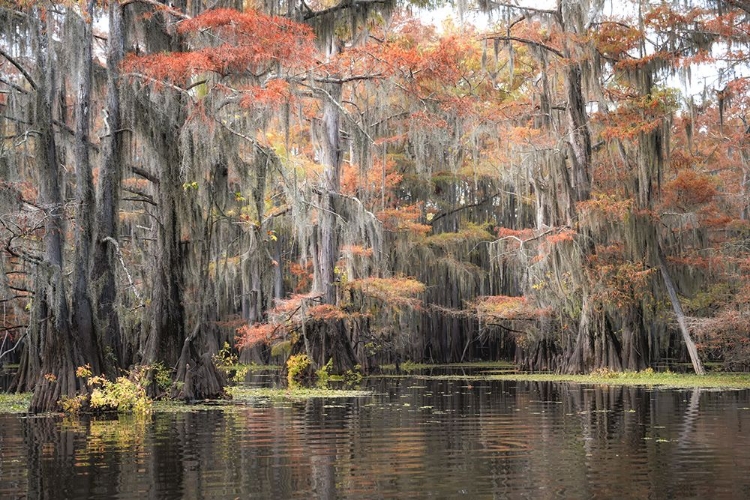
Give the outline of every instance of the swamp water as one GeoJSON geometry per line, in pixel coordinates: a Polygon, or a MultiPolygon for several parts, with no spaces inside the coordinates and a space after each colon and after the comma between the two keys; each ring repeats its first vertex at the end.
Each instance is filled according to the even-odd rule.
{"type": "Polygon", "coordinates": [[[676,390],[540,382],[465,380],[417,375],[401,378],[370,378],[362,383],[373,395],[355,398],[335,398],[276,403],[260,400],[253,404],[171,413],[157,412],[145,418],[122,417],[112,420],[76,419],[0,414],[0,498],[486,498],[750,498],[750,391],[676,390]]]}

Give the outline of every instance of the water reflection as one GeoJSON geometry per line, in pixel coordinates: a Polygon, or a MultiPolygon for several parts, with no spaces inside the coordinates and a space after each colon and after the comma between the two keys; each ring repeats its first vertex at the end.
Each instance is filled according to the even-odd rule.
{"type": "Polygon", "coordinates": [[[145,419],[77,420],[0,415],[0,497],[59,498],[449,498],[558,498],[750,498],[750,478],[736,472],[750,468],[750,440],[745,429],[750,413],[750,391],[669,390],[656,391],[630,387],[597,387],[541,382],[428,380],[413,378],[367,380],[375,394],[368,398],[316,400],[278,405],[174,414],[158,413],[145,419]]]}

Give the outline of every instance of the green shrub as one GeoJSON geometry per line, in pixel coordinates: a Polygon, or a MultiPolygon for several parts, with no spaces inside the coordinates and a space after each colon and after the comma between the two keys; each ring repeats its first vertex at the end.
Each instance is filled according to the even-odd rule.
{"type": "MultiPolygon", "coordinates": [[[[154,367],[141,367],[130,372],[128,377],[118,377],[115,381],[111,381],[102,376],[93,376],[89,364],[78,368],[75,373],[78,377],[86,379],[86,383],[91,390],[90,394],[82,394],[72,398],[68,397],[62,397],[58,403],[63,412],[74,414],[86,409],[96,412],[138,413],[143,414],[151,412],[152,401],[147,395],[144,383],[147,379],[147,373],[154,367]]],[[[156,368],[155,380],[159,383],[159,373],[166,371],[156,368]]]]}
{"type": "Polygon", "coordinates": [[[273,345],[271,349],[271,356],[273,357],[284,356],[290,353],[292,345],[292,341],[283,341],[273,345]]]}
{"type": "Polygon", "coordinates": [[[238,364],[238,355],[234,352],[232,348],[228,342],[224,342],[222,349],[216,354],[212,357],[215,365],[219,368],[224,368],[233,366],[238,364]]]}
{"type": "Polygon", "coordinates": [[[346,371],[343,378],[345,383],[349,386],[354,386],[360,384],[363,378],[362,367],[358,364],[351,370],[346,371]]]}
{"type": "Polygon", "coordinates": [[[93,377],[88,383],[94,387],[89,398],[90,409],[102,412],[115,411],[122,413],[146,413],[150,412],[152,401],[147,395],[145,388],[138,380],[134,381],[126,377],[119,377],[114,381],[110,381],[100,377],[93,377]]]}
{"type": "Polygon", "coordinates": [[[330,372],[332,368],[333,358],[332,358],[322,367],[316,371],[316,385],[321,388],[327,387],[329,381],[331,376],[330,372]]]}
{"type": "Polygon", "coordinates": [[[312,363],[309,357],[305,354],[291,355],[287,361],[287,379],[290,387],[295,387],[299,385],[306,376],[312,363]]]}
{"type": "Polygon", "coordinates": [[[143,367],[145,368],[153,370],[153,381],[156,383],[159,393],[166,393],[172,385],[172,374],[170,369],[165,366],[162,362],[158,362],[148,367],[143,367]]]}

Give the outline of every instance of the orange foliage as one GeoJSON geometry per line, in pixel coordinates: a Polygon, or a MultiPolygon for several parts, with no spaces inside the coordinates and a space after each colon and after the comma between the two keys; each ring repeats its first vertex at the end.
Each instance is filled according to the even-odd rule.
{"type": "Polygon", "coordinates": [[[312,263],[308,261],[304,265],[296,262],[290,262],[289,267],[289,271],[296,280],[294,288],[294,293],[300,293],[307,290],[311,287],[313,277],[312,268],[312,263]]]}
{"type": "Polygon", "coordinates": [[[341,320],[349,318],[351,315],[342,310],[341,308],[330,304],[318,304],[307,309],[306,313],[309,318],[316,320],[326,321],[341,320]]]}
{"type": "Polygon", "coordinates": [[[348,284],[352,289],[360,291],[364,296],[376,299],[390,306],[404,306],[418,309],[421,305],[421,300],[417,298],[425,292],[425,285],[414,278],[403,277],[383,278],[372,277],[359,280],[353,280],[348,284]]]}
{"type": "Polygon", "coordinates": [[[141,56],[129,55],[124,62],[125,72],[142,73],[157,80],[185,84],[190,77],[208,71],[225,76],[231,74],[248,74],[259,75],[271,69],[280,63],[285,67],[306,68],[312,63],[315,54],[312,29],[308,26],[280,17],[266,15],[253,10],[242,12],[230,9],[215,9],[206,11],[192,19],[182,22],[178,29],[183,34],[193,33],[200,34],[209,30],[224,42],[220,45],[187,52],[178,52],[141,56]]]}
{"type": "Polygon", "coordinates": [[[506,238],[518,239],[523,241],[528,240],[534,237],[534,230],[531,228],[527,228],[519,230],[512,229],[504,227],[497,227],[495,231],[499,239],[506,238]]]}
{"type": "Polygon", "coordinates": [[[689,256],[670,256],[667,260],[671,263],[681,267],[690,268],[695,268],[707,271],[713,269],[719,269],[723,267],[724,259],[720,257],[709,257],[697,255],[691,255],[689,256]]]}
{"type": "Polygon", "coordinates": [[[591,35],[598,51],[608,57],[618,60],[622,58],[628,57],[628,52],[637,47],[642,38],[642,33],[635,28],[618,22],[604,22],[599,25],[597,30],[591,35]]]}
{"type": "Polygon", "coordinates": [[[569,228],[564,228],[546,237],[546,242],[551,245],[554,245],[568,241],[573,241],[574,237],[577,233],[569,228]]]}
{"type": "Polygon", "coordinates": [[[620,260],[613,254],[610,259],[590,259],[589,263],[596,263],[590,270],[590,276],[596,284],[592,298],[608,306],[620,308],[636,303],[642,299],[644,295],[649,293],[649,287],[651,276],[657,270],[646,266],[643,262],[636,262],[625,260],[620,260]]]}
{"type": "Polygon", "coordinates": [[[750,366],[750,324],[745,313],[735,309],[724,309],[717,316],[700,320],[698,330],[700,334],[697,345],[703,357],[723,361],[725,369],[731,371],[747,371],[750,366]]]}
{"type": "Polygon", "coordinates": [[[342,253],[354,256],[365,257],[372,257],[373,253],[373,248],[365,248],[359,245],[344,245],[342,248],[342,253]]]}
{"type": "Polygon", "coordinates": [[[663,200],[665,204],[675,206],[683,210],[689,210],[699,205],[706,204],[713,200],[717,193],[715,182],[711,177],[691,170],[686,169],[680,171],[674,179],[666,184],[664,191],[664,196],[663,200]]]}
{"type": "Polygon", "coordinates": [[[626,215],[632,210],[633,204],[633,200],[627,199],[622,199],[602,193],[593,193],[591,199],[586,201],[580,202],[576,204],[577,209],[583,214],[590,216],[600,216],[609,221],[618,221],[623,220],[626,215]]]}
{"type": "Polygon", "coordinates": [[[123,179],[122,183],[124,187],[132,189],[136,189],[143,190],[147,189],[151,182],[145,179],[131,177],[129,178],[123,179]]]}
{"type": "MultiPolygon", "coordinates": [[[[374,167],[366,170],[363,178],[361,166],[355,164],[349,163],[342,164],[341,185],[341,192],[350,196],[357,196],[361,189],[371,192],[380,193],[383,185],[382,159],[378,159],[375,163],[374,167]]],[[[404,176],[397,169],[397,164],[389,158],[386,162],[385,190],[387,198],[390,198],[391,191],[400,184],[404,176]]]]}
{"type": "Polygon", "coordinates": [[[281,79],[276,78],[268,81],[262,86],[247,88],[247,93],[240,101],[240,105],[246,108],[261,107],[267,106],[270,107],[275,107],[291,100],[292,96],[288,82],[281,79]]]}
{"type": "Polygon", "coordinates": [[[436,114],[425,111],[418,111],[410,114],[410,128],[415,129],[433,130],[436,129],[446,129],[450,128],[444,118],[436,114]]]}
{"type": "Polygon", "coordinates": [[[524,296],[510,296],[499,295],[495,296],[485,296],[479,297],[468,305],[475,311],[477,315],[483,318],[493,320],[528,320],[551,314],[551,310],[537,308],[524,296]]]}
{"type": "Polygon", "coordinates": [[[412,232],[420,235],[424,235],[431,231],[432,227],[418,222],[422,216],[422,210],[420,205],[416,204],[414,205],[408,205],[396,208],[383,210],[377,213],[377,217],[383,224],[386,230],[393,231],[401,231],[412,232]]]}
{"type": "MultiPolygon", "coordinates": [[[[663,125],[668,117],[676,108],[676,95],[670,91],[654,92],[644,96],[632,96],[620,101],[620,105],[616,110],[595,115],[595,119],[604,125],[601,135],[604,140],[609,141],[616,139],[634,140],[643,134],[648,134],[653,132],[663,125]]],[[[642,58],[634,62],[628,60],[628,64],[645,64],[642,58]]]]}
{"type": "Polygon", "coordinates": [[[257,323],[253,325],[244,325],[236,330],[238,336],[235,341],[237,349],[250,348],[260,344],[267,344],[276,339],[280,332],[279,325],[257,323]]]}

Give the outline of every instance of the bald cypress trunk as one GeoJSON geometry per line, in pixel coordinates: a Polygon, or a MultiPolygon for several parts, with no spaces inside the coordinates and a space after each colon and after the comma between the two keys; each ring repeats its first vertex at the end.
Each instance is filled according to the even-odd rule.
{"type": "Polygon", "coordinates": [[[91,261],[93,233],[93,215],[95,203],[89,151],[90,133],[90,118],[92,83],[92,44],[93,36],[92,32],[94,1],[90,0],[87,7],[88,19],[82,19],[84,38],[84,46],[78,74],[75,134],[75,156],[77,177],[76,190],[77,214],[76,243],[74,261],[74,278],[72,326],[81,340],[81,348],[91,367],[92,373],[99,374],[104,369],[101,357],[101,352],[94,325],[94,316],[89,285],[89,265],[91,261]]]}
{"type": "Polygon", "coordinates": [[[335,267],[338,256],[338,240],[336,230],[336,209],[334,201],[339,190],[341,162],[340,125],[340,103],[342,88],[340,83],[334,83],[327,86],[327,96],[324,97],[321,133],[322,146],[321,151],[322,161],[324,165],[324,189],[321,195],[320,233],[319,249],[320,281],[320,291],[326,304],[336,304],[336,286],[335,267]]]}
{"type": "Polygon", "coordinates": [[[109,2],[109,30],[107,60],[107,80],[106,115],[108,128],[106,136],[102,140],[103,152],[95,214],[96,218],[96,231],[92,270],[92,282],[96,304],[96,323],[102,344],[108,353],[109,372],[113,374],[115,366],[124,366],[124,362],[119,319],[117,308],[116,271],[117,267],[119,195],[122,175],[122,151],[120,97],[120,65],[123,57],[124,47],[122,20],[122,8],[118,2],[109,2]]]}
{"type": "Polygon", "coordinates": [[[177,146],[175,124],[170,119],[168,123],[159,123],[153,133],[153,147],[158,153],[161,164],[157,191],[158,205],[158,219],[154,260],[152,275],[154,280],[152,299],[148,312],[147,337],[143,343],[143,364],[152,364],[158,361],[164,363],[168,367],[174,367],[180,355],[185,334],[185,314],[183,300],[184,277],[183,272],[183,252],[180,243],[181,226],[177,205],[181,187],[179,172],[180,155],[177,146]]]}
{"type": "MultiPolygon", "coordinates": [[[[214,285],[209,272],[215,223],[211,212],[216,208],[214,202],[216,193],[219,188],[217,178],[213,176],[204,188],[207,192],[205,211],[198,208],[195,212],[201,215],[201,219],[192,223],[202,227],[202,234],[196,234],[194,240],[189,243],[193,255],[185,255],[186,259],[197,259],[197,315],[193,316],[195,324],[182,343],[180,354],[177,364],[175,381],[170,396],[188,401],[219,398],[224,396],[225,375],[216,368],[211,355],[218,353],[217,328],[217,308],[214,302],[214,285]]],[[[211,170],[215,172],[221,169],[215,166],[211,170]]]]}
{"type": "Polygon", "coordinates": [[[566,108],[568,123],[569,143],[572,151],[571,160],[573,173],[572,177],[576,201],[584,201],[590,198],[591,190],[590,170],[591,166],[591,140],[589,131],[582,85],[581,67],[575,64],[568,67],[565,80],[568,102],[566,108]]]}
{"type": "Polygon", "coordinates": [[[35,143],[41,203],[46,213],[44,240],[44,261],[41,265],[35,298],[38,303],[36,320],[39,324],[39,344],[41,348],[41,367],[36,379],[30,412],[56,411],[59,399],[64,396],[73,397],[80,392],[89,390],[84,381],[76,377],[76,367],[87,362],[81,354],[78,339],[74,338],[69,319],[69,308],[63,271],[64,206],[53,125],[53,104],[56,91],[55,59],[50,39],[53,28],[49,15],[45,15],[38,7],[32,11],[32,35],[35,39],[39,76],[37,80],[36,109],[35,123],[38,131],[38,136],[35,143]]]}

